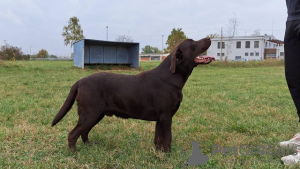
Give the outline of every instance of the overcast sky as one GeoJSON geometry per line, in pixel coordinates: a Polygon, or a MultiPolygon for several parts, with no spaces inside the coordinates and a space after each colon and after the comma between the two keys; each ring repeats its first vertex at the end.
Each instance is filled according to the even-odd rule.
{"type": "Polygon", "coordinates": [[[236,17],[238,20],[237,36],[251,35],[255,30],[259,29],[261,34],[273,34],[279,41],[284,39],[285,23],[287,15],[285,1],[283,0],[84,0],[53,0],[49,1],[39,0],[0,0],[0,46],[4,45],[4,42],[14,46],[21,47],[23,52],[29,54],[31,45],[31,53],[35,54],[42,48],[47,50],[49,54],[61,56],[65,55],[69,56],[71,52],[70,46],[65,46],[63,37],[61,35],[64,25],[67,25],[69,18],[74,16],[78,17],[85,37],[89,39],[106,40],[106,28],[108,25],[108,41],[115,41],[119,35],[128,35],[136,42],[140,42],[140,49],[147,45],[162,48],[162,35],[164,35],[163,39],[164,47],[168,36],[173,28],[181,28],[188,37],[196,40],[204,37],[207,35],[221,32],[221,27],[226,30],[230,18],[236,17]]]}

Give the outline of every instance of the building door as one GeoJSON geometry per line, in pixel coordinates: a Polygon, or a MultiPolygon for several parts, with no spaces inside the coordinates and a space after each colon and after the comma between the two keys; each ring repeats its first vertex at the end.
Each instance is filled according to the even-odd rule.
{"type": "Polygon", "coordinates": [[[235,56],[235,61],[240,61],[241,60],[241,56],[235,56]]]}

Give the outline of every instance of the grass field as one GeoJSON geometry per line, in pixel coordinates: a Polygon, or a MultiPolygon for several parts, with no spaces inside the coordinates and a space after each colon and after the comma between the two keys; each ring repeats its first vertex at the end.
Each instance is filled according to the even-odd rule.
{"type": "MultiPolygon", "coordinates": [[[[155,123],[133,119],[125,120],[114,117],[106,117],[97,125],[93,129],[90,134],[91,145],[84,145],[80,138],[77,143],[77,151],[72,152],[67,149],[67,134],[75,125],[78,118],[75,105],[62,121],[54,127],[49,126],[62,105],[73,83],[81,78],[100,71],[109,71],[118,73],[135,74],[156,66],[160,62],[143,62],[140,69],[125,69],[118,70],[114,67],[104,67],[111,70],[99,70],[99,67],[91,67],[85,70],[74,68],[71,61],[27,61],[5,62],[1,61],[0,69],[0,168],[160,168],[182,168],[191,154],[193,141],[198,141],[202,152],[210,157],[206,165],[188,166],[191,168],[286,168],[280,162],[281,153],[275,153],[274,149],[269,153],[266,147],[264,156],[257,154],[241,155],[251,149],[250,144],[255,147],[266,146],[278,148],[278,142],[289,139],[299,130],[297,115],[284,78],[284,68],[281,63],[263,64],[259,62],[226,64],[216,63],[195,68],[183,90],[184,97],[181,106],[173,119],[172,131],[173,135],[172,153],[163,153],[155,150],[153,142],[155,123]],[[237,154],[233,152],[227,154],[217,153],[213,155],[212,150],[214,145],[231,148],[243,145],[250,145],[237,154]]],[[[297,168],[300,166],[294,166],[290,168],[297,168]]]]}

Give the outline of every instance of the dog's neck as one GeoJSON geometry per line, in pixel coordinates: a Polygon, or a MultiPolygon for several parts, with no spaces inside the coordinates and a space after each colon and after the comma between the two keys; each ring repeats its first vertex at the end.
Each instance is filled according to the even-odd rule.
{"type": "Polygon", "coordinates": [[[175,73],[171,73],[170,69],[171,63],[171,57],[169,54],[169,56],[165,58],[163,62],[157,67],[152,70],[153,71],[157,71],[159,75],[159,77],[163,82],[168,84],[174,87],[181,89],[183,88],[185,84],[193,69],[189,70],[184,69],[179,66],[176,67],[176,69],[175,73]]]}

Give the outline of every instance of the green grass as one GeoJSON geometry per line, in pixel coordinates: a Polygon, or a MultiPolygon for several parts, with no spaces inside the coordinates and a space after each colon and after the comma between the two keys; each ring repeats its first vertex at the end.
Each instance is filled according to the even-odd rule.
{"type": "Polygon", "coordinates": [[[191,166],[188,168],[286,168],[280,162],[280,156],[260,155],[255,154],[246,156],[240,154],[227,156],[220,153],[212,156],[212,145],[220,145],[224,147],[240,146],[244,144],[257,146],[262,145],[270,145],[276,147],[278,142],[289,139],[294,134],[299,131],[297,115],[285,81],[283,62],[268,63],[258,62],[231,62],[224,64],[216,62],[210,65],[202,65],[195,68],[183,90],[184,97],[181,106],[173,119],[172,131],[173,135],[172,153],[163,153],[155,150],[153,142],[155,123],[133,119],[125,120],[113,117],[106,117],[97,125],[93,129],[90,134],[91,145],[85,145],[79,138],[76,152],[69,151],[67,147],[67,134],[75,125],[78,118],[75,105],[62,121],[54,127],[50,127],[51,122],[62,105],[73,83],[81,78],[97,72],[108,71],[119,73],[134,74],[155,67],[160,62],[142,62],[140,69],[121,69],[102,67],[95,67],[83,70],[74,68],[71,61],[26,61],[6,62],[0,61],[0,168],[181,168],[184,163],[181,148],[185,149],[185,159],[189,157],[192,149],[191,142],[198,141],[202,152],[211,158],[206,165],[191,166]]]}

